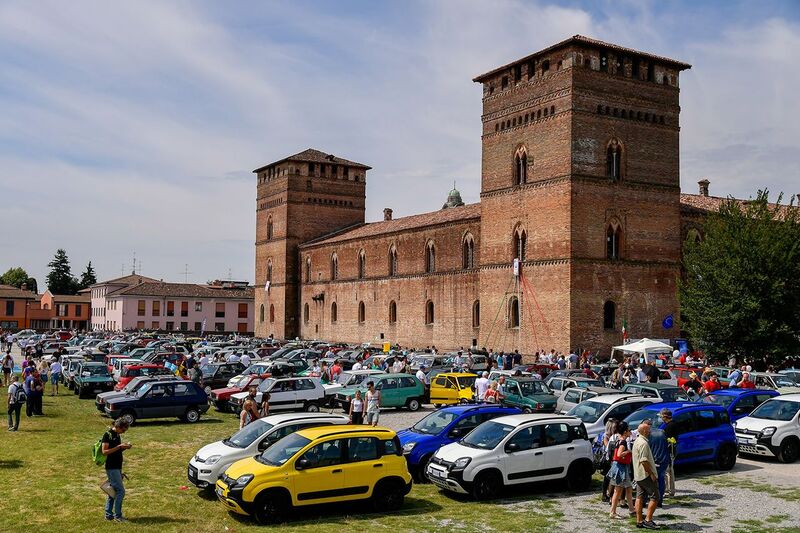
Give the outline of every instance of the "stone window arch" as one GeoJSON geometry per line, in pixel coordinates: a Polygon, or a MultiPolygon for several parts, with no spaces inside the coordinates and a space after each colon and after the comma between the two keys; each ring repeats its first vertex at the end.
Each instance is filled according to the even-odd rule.
{"type": "Polygon", "coordinates": [[[702,240],[702,234],[698,229],[693,227],[688,230],[685,241],[694,244],[699,244],[702,240]]]}
{"type": "Polygon", "coordinates": [[[333,253],[331,257],[330,274],[331,280],[338,280],[338,257],[336,253],[333,253]]]}
{"type": "Polygon", "coordinates": [[[310,304],[306,303],[304,305],[303,318],[304,322],[308,324],[310,314],[309,305],[310,304]]]}
{"type": "Polygon", "coordinates": [[[271,304],[270,306],[269,315],[269,319],[270,323],[274,323],[275,319],[275,313],[274,304],[271,304]]]}
{"type": "Polygon", "coordinates": [[[518,259],[521,261],[526,261],[527,235],[525,228],[519,227],[514,231],[513,238],[513,249],[512,251],[513,259],[518,259]]]}
{"type": "Polygon", "coordinates": [[[621,254],[623,233],[621,224],[617,221],[613,220],[606,226],[606,258],[612,260],[621,259],[621,254]]]}
{"type": "Polygon", "coordinates": [[[272,240],[274,236],[273,227],[273,220],[271,214],[268,218],[267,223],[267,238],[268,240],[272,240]]]}
{"type": "Polygon", "coordinates": [[[362,301],[360,301],[358,307],[358,322],[360,323],[364,323],[366,314],[365,311],[365,303],[362,301]]]}
{"type": "Polygon", "coordinates": [[[306,283],[310,283],[312,280],[312,265],[311,258],[307,256],[305,264],[305,279],[306,283]]]}
{"type": "Polygon", "coordinates": [[[260,306],[259,317],[259,322],[262,323],[264,322],[265,318],[265,308],[264,304],[261,304],[260,306]]]}
{"type": "Polygon", "coordinates": [[[604,303],[603,310],[603,325],[604,329],[608,330],[612,330],[616,329],[616,303],[610,300],[604,303]]]}
{"type": "Polygon", "coordinates": [[[389,304],[389,323],[394,325],[397,321],[397,307],[396,303],[393,299],[389,304]]]}
{"type": "Polygon", "coordinates": [[[528,160],[526,147],[522,147],[518,148],[514,156],[514,169],[513,173],[514,181],[514,185],[519,185],[527,182],[527,178],[528,160]]]}
{"type": "Polygon", "coordinates": [[[555,106],[553,105],[551,105],[550,109],[550,113],[551,115],[555,114],[555,106]]]}
{"type": "Polygon", "coordinates": [[[435,318],[434,311],[435,313],[434,304],[432,300],[427,300],[425,307],[425,325],[433,325],[435,318]]]}
{"type": "Polygon", "coordinates": [[[435,247],[433,241],[429,241],[426,243],[425,262],[425,273],[431,273],[435,272],[436,268],[436,256],[435,247]]]}
{"type": "Polygon", "coordinates": [[[508,307],[508,328],[520,328],[520,307],[518,298],[516,296],[512,296],[509,300],[508,307]]]}
{"type": "Polygon", "coordinates": [[[388,268],[389,276],[392,277],[396,276],[398,273],[398,262],[397,251],[396,246],[392,245],[389,250],[388,255],[388,268]]]}
{"type": "Polygon", "coordinates": [[[272,281],[272,275],[273,269],[272,258],[268,259],[267,265],[266,280],[271,283],[272,281]]]}
{"type": "Polygon", "coordinates": [[[472,307],[472,328],[476,328],[480,327],[480,304],[479,300],[474,300],[472,307]]]}
{"type": "Polygon", "coordinates": [[[467,232],[462,243],[462,268],[467,269],[471,269],[475,267],[475,247],[473,235],[467,232]]]}
{"type": "Polygon", "coordinates": [[[331,323],[336,323],[338,319],[338,307],[336,302],[332,302],[331,306],[330,317],[331,323]]]}
{"type": "Polygon", "coordinates": [[[366,255],[363,249],[359,251],[358,260],[358,278],[363,280],[366,276],[366,255]]]}
{"type": "Polygon", "coordinates": [[[618,181],[622,179],[623,175],[623,146],[618,140],[613,139],[608,142],[606,153],[606,175],[614,181],[618,181]]]}

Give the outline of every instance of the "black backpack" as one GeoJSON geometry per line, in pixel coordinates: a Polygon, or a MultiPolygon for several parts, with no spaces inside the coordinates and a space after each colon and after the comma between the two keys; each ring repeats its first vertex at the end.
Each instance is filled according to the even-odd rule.
{"type": "Polygon", "coordinates": [[[27,395],[25,391],[23,386],[17,383],[17,388],[13,396],[14,400],[14,403],[19,404],[27,402],[27,395]]]}

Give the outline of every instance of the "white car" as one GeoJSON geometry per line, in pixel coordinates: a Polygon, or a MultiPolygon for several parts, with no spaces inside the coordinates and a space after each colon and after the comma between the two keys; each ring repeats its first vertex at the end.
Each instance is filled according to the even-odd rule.
{"type": "MultiPolygon", "coordinates": [[[[258,387],[255,400],[260,406],[264,392],[269,393],[269,399],[270,411],[302,410],[310,412],[318,412],[326,402],[325,391],[318,379],[309,377],[287,377],[283,378],[266,378],[258,387]]],[[[231,396],[229,402],[237,411],[241,409],[244,399],[248,396],[249,392],[240,392],[231,396]]]]}
{"type": "Polygon", "coordinates": [[[187,472],[189,481],[200,488],[213,488],[219,476],[234,462],[258,455],[285,436],[302,429],[316,426],[348,424],[348,416],[319,413],[299,413],[271,415],[254,421],[226,439],[209,444],[200,449],[189,462],[187,472]]]}
{"type": "Polygon", "coordinates": [[[623,420],[634,412],[647,405],[660,402],[660,398],[644,397],[638,394],[619,393],[602,395],[583,401],[568,411],[566,415],[578,417],[585,425],[588,436],[592,441],[605,430],[605,425],[609,419],[614,418],[619,421],[623,420]]]}
{"type": "Polygon", "coordinates": [[[782,463],[794,463],[800,456],[800,394],[796,393],[777,396],[770,399],[761,404],[749,415],[738,420],[733,423],[739,447],[739,453],[779,458],[782,463]]]}
{"type": "Polygon", "coordinates": [[[470,494],[477,500],[487,500],[496,498],[505,486],[541,481],[566,479],[571,490],[585,490],[589,488],[594,471],[591,446],[583,423],[575,417],[544,414],[522,414],[499,417],[482,423],[461,440],[442,447],[431,458],[426,469],[426,476],[440,488],[457,493],[470,494]]]}

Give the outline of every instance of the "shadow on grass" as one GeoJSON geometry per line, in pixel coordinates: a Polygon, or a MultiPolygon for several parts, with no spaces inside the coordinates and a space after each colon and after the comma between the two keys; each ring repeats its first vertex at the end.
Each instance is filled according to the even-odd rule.
{"type": "Polygon", "coordinates": [[[207,490],[199,490],[196,492],[197,496],[204,500],[209,501],[217,501],[217,497],[213,489],[207,490]]]}
{"type": "Polygon", "coordinates": [[[140,525],[157,525],[181,523],[188,523],[187,519],[167,517],[168,516],[146,516],[140,517],[129,518],[128,520],[131,524],[140,525]]]}
{"type": "Polygon", "coordinates": [[[728,474],[734,474],[742,472],[748,472],[761,470],[765,467],[761,466],[737,461],[733,469],[729,470],[721,470],[715,469],[710,463],[702,463],[690,465],[675,466],[676,473],[681,477],[690,478],[704,478],[720,476],[728,474]]]}
{"type": "Polygon", "coordinates": [[[11,460],[0,460],[0,469],[15,469],[19,468],[23,465],[23,461],[16,459],[11,460]]]}

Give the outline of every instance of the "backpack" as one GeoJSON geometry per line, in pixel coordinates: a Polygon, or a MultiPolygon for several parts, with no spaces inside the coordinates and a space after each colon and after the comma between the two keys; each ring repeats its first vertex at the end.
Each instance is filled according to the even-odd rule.
{"type": "Polygon", "coordinates": [[[26,394],[23,386],[17,384],[17,388],[13,396],[14,400],[14,403],[19,404],[25,403],[27,400],[27,394],[26,394]]]}
{"type": "Polygon", "coordinates": [[[93,461],[96,465],[101,466],[105,464],[107,456],[102,453],[102,441],[104,436],[109,432],[106,432],[94,445],[92,451],[92,457],[93,461]]]}

